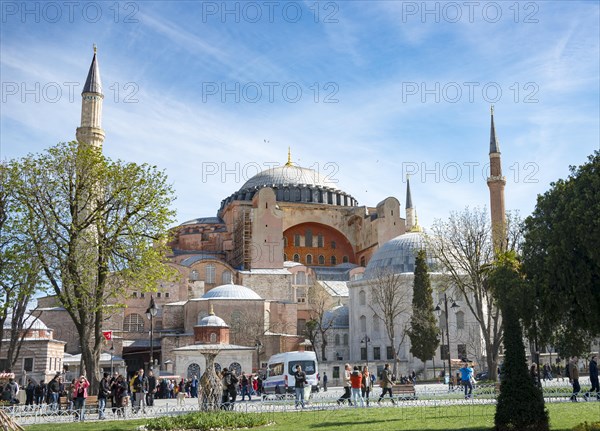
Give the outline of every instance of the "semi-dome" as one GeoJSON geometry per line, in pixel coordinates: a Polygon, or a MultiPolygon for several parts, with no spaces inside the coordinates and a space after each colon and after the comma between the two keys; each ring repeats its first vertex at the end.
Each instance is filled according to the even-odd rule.
{"type": "Polygon", "coordinates": [[[349,308],[345,305],[338,305],[325,312],[323,316],[323,324],[326,328],[331,324],[331,328],[349,328],[349,308]]]}
{"type": "Polygon", "coordinates": [[[258,300],[262,299],[257,293],[250,289],[246,287],[241,285],[231,284],[226,284],[214,288],[209,291],[202,296],[203,299],[231,299],[258,300]]]}
{"type": "Polygon", "coordinates": [[[232,201],[250,201],[258,190],[269,186],[276,192],[276,201],[283,202],[313,203],[346,206],[357,206],[357,202],[351,195],[339,189],[337,182],[313,169],[296,166],[289,161],[285,165],[267,169],[249,178],[238,191],[222,201],[221,210],[232,201]]]}
{"type": "MultiPolygon", "coordinates": [[[[421,232],[413,232],[400,235],[390,240],[378,249],[370,260],[365,270],[365,278],[375,278],[383,272],[400,273],[410,273],[414,272],[416,254],[419,250],[423,249],[427,250],[427,244],[426,235],[421,232]]],[[[427,253],[427,262],[430,270],[435,270],[436,266],[436,260],[432,257],[430,253],[427,253]]]]}

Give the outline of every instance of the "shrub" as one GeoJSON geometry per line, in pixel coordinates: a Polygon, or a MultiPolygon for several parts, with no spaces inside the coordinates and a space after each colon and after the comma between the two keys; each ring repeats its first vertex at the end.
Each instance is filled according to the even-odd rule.
{"type": "Polygon", "coordinates": [[[267,415],[263,414],[228,412],[198,412],[190,414],[178,416],[162,417],[151,420],[146,424],[146,428],[150,430],[181,430],[190,429],[202,431],[216,429],[250,428],[265,425],[269,423],[267,415]]]}
{"type": "Polygon", "coordinates": [[[600,431],[600,422],[596,422],[588,424],[587,420],[586,422],[582,423],[581,423],[573,428],[573,431],[600,431]]]}

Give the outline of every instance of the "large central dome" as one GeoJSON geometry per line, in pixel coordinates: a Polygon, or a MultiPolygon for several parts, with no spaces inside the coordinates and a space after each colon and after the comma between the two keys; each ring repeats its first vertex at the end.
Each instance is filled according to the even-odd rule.
{"type": "Polygon", "coordinates": [[[244,190],[253,188],[302,185],[337,189],[337,184],[325,176],[312,169],[286,164],[286,165],[268,169],[259,173],[250,179],[242,186],[240,190],[244,190]]]}
{"type": "Polygon", "coordinates": [[[267,169],[250,178],[239,190],[221,202],[221,210],[231,202],[236,201],[251,201],[255,193],[262,188],[269,187],[275,191],[277,202],[290,202],[324,204],[343,206],[356,206],[357,202],[351,195],[339,189],[336,181],[331,178],[331,174],[324,175],[313,169],[294,166],[289,160],[285,165],[267,169]]]}

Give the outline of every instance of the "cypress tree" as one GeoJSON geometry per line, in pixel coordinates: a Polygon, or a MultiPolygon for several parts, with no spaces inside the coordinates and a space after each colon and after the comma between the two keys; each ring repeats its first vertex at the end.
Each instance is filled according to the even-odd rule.
{"type": "Polygon", "coordinates": [[[523,340],[523,333],[520,318],[522,311],[518,305],[522,303],[523,281],[519,267],[519,263],[514,252],[508,252],[498,257],[490,273],[489,282],[498,300],[502,312],[505,354],[500,391],[498,398],[495,419],[495,430],[500,431],[516,430],[525,431],[545,431],[549,430],[548,412],[545,408],[542,391],[530,376],[528,371],[523,340]]]}
{"type": "Polygon", "coordinates": [[[412,314],[408,333],[411,343],[411,353],[424,362],[432,358],[439,344],[437,323],[433,311],[433,306],[432,289],[426,259],[426,251],[420,250],[417,254],[415,262],[415,267],[413,287],[412,310],[412,314]]]}

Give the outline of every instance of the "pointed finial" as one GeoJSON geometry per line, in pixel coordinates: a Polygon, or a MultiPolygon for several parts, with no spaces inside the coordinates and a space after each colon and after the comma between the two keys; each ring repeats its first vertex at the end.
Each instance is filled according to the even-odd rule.
{"type": "Polygon", "coordinates": [[[213,307],[213,304],[210,304],[210,308],[209,315],[213,315],[213,316],[215,315],[213,307]]]}
{"type": "Polygon", "coordinates": [[[291,150],[289,146],[288,147],[288,155],[287,164],[286,162],[285,166],[292,166],[291,155],[291,150]]]}
{"type": "Polygon", "coordinates": [[[95,55],[97,52],[97,47],[95,43],[93,45],[93,49],[95,55]]]}
{"type": "Polygon", "coordinates": [[[491,105],[490,112],[491,110],[491,115],[495,114],[494,113],[494,105],[491,105]]]}

